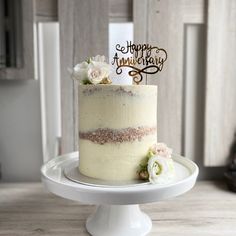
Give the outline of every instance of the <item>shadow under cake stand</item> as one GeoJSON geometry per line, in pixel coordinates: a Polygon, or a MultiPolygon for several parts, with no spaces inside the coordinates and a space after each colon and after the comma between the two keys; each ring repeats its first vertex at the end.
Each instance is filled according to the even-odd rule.
{"type": "Polygon", "coordinates": [[[96,204],[98,209],[87,219],[86,224],[87,231],[94,236],[142,236],[147,234],[151,231],[152,225],[151,218],[140,210],[139,204],[150,203],[163,200],[180,195],[190,190],[195,184],[198,174],[198,168],[196,164],[188,159],[174,154],[173,157],[175,168],[175,178],[171,183],[162,185],[146,183],[132,182],[121,185],[117,184],[115,185],[100,183],[92,182],[75,172],[76,165],[78,165],[78,152],[75,152],[56,157],[42,166],[41,171],[43,184],[49,191],[61,197],[90,204],[96,204]]]}

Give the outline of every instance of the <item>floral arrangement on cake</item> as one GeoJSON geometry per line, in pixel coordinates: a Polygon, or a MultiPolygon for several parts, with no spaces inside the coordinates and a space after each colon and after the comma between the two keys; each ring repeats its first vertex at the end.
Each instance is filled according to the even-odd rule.
{"type": "Polygon", "coordinates": [[[174,175],[174,164],[172,158],[172,149],[168,148],[166,144],[162,143],[157,143],[150,147],[148,152],[142,164],[140,164],[140,170],[138,171],[139,177],[140,179],[145,180],[149,180],[151,183],[156,184],[156,183],[161,184],[170,182],[173,179],[174,175]]]}
{"type": "Polygon", "coordinates": [[[75,65],[73,69],[70,71],[73,79],[77,80],[82,84],[95,84],[93,85],[100,84],[109,84],[113,82],[109,79],[110,71],[111,69],[109,64],[105,62],[107,61],[106,60],[105,56],[102,56],[98,55],[94,57],[91,57],[87,60],[82,62],[82,63],[75,65]]]}

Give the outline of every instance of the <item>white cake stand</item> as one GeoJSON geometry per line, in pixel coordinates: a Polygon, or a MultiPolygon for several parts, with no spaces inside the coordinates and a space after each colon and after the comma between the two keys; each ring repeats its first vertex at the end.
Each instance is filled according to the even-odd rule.
{"type": "Polygon", "coordinates": [[[87,231],[94,236],[138,236],[145,235],[151,231],[152,225],[151,219],[144,213],[140,209],[138,204],[155,202],[180,195],[186,192],[192,188],[196,181],[198,173],[198,168],[196,164],[186,158],[177,155],[173,155],[176,172],[176,177],[173,183],[164,185],[140,184],[120,187],[114,186],[105,187],[97,186],[91,186],[74,182],[65,177],[62,171],[78,159],[78,152],[72,153],[57,157],[53,159],[44,165],[41,170],[42,176],[42,180],[46,188],[53,193],[61,197],[86,203],[98,205],[97,210],[87,219],[86,224],[87,231]]]}

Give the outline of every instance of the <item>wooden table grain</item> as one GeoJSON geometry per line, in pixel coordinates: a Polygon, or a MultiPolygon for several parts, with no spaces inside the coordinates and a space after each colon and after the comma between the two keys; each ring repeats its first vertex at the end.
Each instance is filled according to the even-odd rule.
{"type": "MultiPolygon", "coordinates": [[[[90,205],[86,205],[73,201],[60,198],[46,191],[43,187],[41,183],[2,183],[0,186],[0,235],[8,236],[26,236],[31,235],[35,236],[39,235],[58,236],[85,236],[90,235],[86,232],[85,225],[85,220],[94,210],[96,206],[90,205]]],[[[218,236],[236,236],[236,193],[229,192],[222,182],[201,181],[189,192],[181,196],[157,203],[141,205],[142,210],[150,216],[153,222],[153,227],[152,232],[148,235],[155,236],[218,236]]]]}

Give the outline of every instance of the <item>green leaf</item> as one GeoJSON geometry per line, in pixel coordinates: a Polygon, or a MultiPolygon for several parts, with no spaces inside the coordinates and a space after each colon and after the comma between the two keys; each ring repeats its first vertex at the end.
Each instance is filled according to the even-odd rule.
{"type": "Polygon", "coordinates": [[[85,79],[81,81],[83,82],[82,83],[83,85],[92,84],[90,80],[89,79],[85,79]]]}
{"type": "Polygon", "coordinates": [[[150,150],[149,150],[146,156],[148,159],[149,160],[153,155],[154,157],[154,153],[150,150]]]}
{"type": "Polygon", "coordinates": [[[91,58],[90,58],[85,61],[89,64],[91,63],[91,58]]]}

